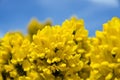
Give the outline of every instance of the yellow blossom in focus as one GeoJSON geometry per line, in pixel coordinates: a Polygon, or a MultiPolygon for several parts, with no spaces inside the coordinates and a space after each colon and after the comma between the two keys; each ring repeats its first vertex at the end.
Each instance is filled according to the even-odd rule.
{"type": "Polygon", "coordinates": [[[91,71],[91,79],[102,80],[114,80],[119,78],[120,76],[117,75],[120,75],[119,69],[118,68],[120,64],[119,63],[120,55],[120,51],[119,46],[120,48],[120,41],[119,43],[120,37],[119,39],[120,35],[119,36],[120,32],[120,19],[116,17],[113,17],[111,20],[104,24],[103,25],[103,31],[96,31],[96,37],[91,39],[93,48],[91,51],[92,55],[91,56],[91,64],[92,62],[91,66],[92,68],[97,70],[99,72],[96,74],[95,75],[93,71],[91,71]],[[98,67],[96,64],[100,65],[98,67]],[[96,76],[99,76],[97,79],[96,76]],[[97,67],[93,66],[96,65],[96,66],[97,67]],[[93,77],[95,78],[92,78],[93,77]]]}
{"type": "Polygon", "coordinates": [[[85,28],[84,26],[84,22],[82,19],[78,19],[74,17],[72,17],[72,18],[63,22],[62,25],[56,25],[52,26],[51,21],[47,21],[43,23],[38,22],[38,20],[34,19],[29,23],[28,28],[28,34],[24,35],[20,32],[9,32],[5,34],[3,38],[0,38],[0,80],[120,80],[120,19],[116,17],[114,17],[110,20],[107,23],[103,24],[103,30],[101,31],[97,30],[96,32],[96,36],[94,37],[88,37],[88,32],[85,28]]]}

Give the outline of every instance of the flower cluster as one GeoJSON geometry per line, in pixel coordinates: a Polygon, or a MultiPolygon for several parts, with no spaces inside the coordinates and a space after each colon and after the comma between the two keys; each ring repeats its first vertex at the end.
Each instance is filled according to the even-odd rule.
{"type": "Polygon", "coordinates": [[[91,39],[93,48],[91,51],[92,52],[91,57],[91,66],[93,70],[91,72],[91,80],[120,80],[120,41],[119,43],[120,39],[120,19],[116,17],[113,17],[112,20],[107,22],[108,23],[103,24],[103,31],[96,31],[96,37],[91,39]]]}
{"type": "Polygon", "coordinates": [[[110,21],[109,22],[104,24],[103,27],[103,31],[96,31],[96,37],[92,37],[92,38],[88,37],[88,32],[84,27],[84,22],[81,18],[80,20],[74,17],[73,17],[69,20],[67,20],[63,22],[61,26],[59,25],[51,26],[51,22],[49,22],[49,21],[44,24],[40,23],[36,20],[35,19],[31,21],[28,27],[28,35],[26,36],[19,32],[9,32],[5,34],[3,38],[0,38],[0,80],[119,80],[120,78],[120,47],[119,49],[120,44],[119,40],[120,32],[120,19],[115,17],[110,21]]]}

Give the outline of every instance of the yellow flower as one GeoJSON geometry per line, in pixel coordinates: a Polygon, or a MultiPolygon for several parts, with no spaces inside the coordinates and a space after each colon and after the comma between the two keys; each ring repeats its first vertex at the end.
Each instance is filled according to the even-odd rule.
{"type": "Polygon", "coordinates": [[[40,76],[38,72],[34,71],[30,71],[29,73],[28,71],[28,77],[33,80],[43,80],[42,76],[40,76]]]}
{"type": "Polygon", "coordinates": [[[4,65],[4,67],[7,73],[8,72],[9,72],[13,70],[14,68],[15,67],[11,64],[7,65],[4,65]]]}
{"type": "Polygon", "coordinates": [[[14,68],[14,70],[10,71],[10,77],[16,78],[14,77],[18,76],[17,72],[14,68]]]}
{"type": "Polygon", "coordinates": [[[51,22],[40,23],[35,19],[32,20],[28,26],[28,35],[26,36],[19,32],[12,32],[6,33],[4,37],[0,39],[0,80],[6,79],[9,80],[13,78],[13,79],[18,80],[32,80],[30,79],[37,80],[119,80],[120,78],[120,46],[120,19],[116,17],[114,17],[109,21],[107,23],[103,24],[103,30],[101,31],[96,30],[96,36],[94,37],[88,37],[88,32],[85,28],[84,26],[84,22],[81,18],[80,20],[74,17],[73,17],[69,20],[64,21],[61,26],[59,25],[51,26],[51,22]]]}
{"type": "Polygon", "coordinates": [[[91,39],[93,42],[92,41],[92,46],[93,50],[92,48],[91,53],[92,53],[90,57],[91,59],[91,66],[95,71],[96,69],[98,73],[94,74],[93,70],[92,72],[91,70],[91,77],[94,77],[95,80],[97,79],[97,80],[101,79],[101,80],[105,79],[106,80],[116,79],[120,77],[118,76],[120,73],[118,68],[119,66],[119,62],[118,64],[120,57],[120,53],[119,55],[120,49],[119,50],[120,44],[119,39],[120,35],[119,36],[120,32],[120,19],[116,17],[113,17],[112,20],[108,21],[107,23],[103,24],[103,31],[96,31],[96,37],[91,39]],[[98,77],[98,78],[95,77],[99,76],[98,77]],[[114,74],[113,72],[114,70],[114,74]]]}
{"type": "Polygon", "coordinates": [[[23,60],[26,56],[26,55],[25,51],[21,48],[14,48],[12,56],[12,60],[11,60],[14,64],[13,60],[16,60],[18,62],[24,61],[23,60]]]}
{"type": "MultiPolygon", "coordinates": [[[[19,79],[17,80],[31,80],[31,78],[30,77],[21,76],[17,78],[19,79]]],[[[33,80],[35,80],[34,78],[33,80]]]]}
{"type": "Polygon", "coordinates": [[[31,65],[29,61],[28,60],[24,60],[22,64],[22,66],[24,70],[25,71],[29,71],[31,67],[31,65]]]}

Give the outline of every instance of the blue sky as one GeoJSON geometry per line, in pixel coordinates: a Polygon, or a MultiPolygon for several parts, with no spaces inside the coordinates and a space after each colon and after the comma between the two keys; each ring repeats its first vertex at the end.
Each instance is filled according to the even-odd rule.
{"type": "Polygon", "coordinates": [[[116,16],[120,18],[120,1],[118,0],[0,0],[0,37],[4,35],[6,32],[11,31],[15,31],[19,30],[23,32],[24,33],[26,33],[27,30],[27,26],[30,20],[35,17],[36,18],[40,21],[44,21],[48,18],[50,18],[53,22],[54,26],[56,24],[61,24],[65,19],[69,19],[72,16],[76,16],[80,19],[84,19],[85,25],[85,27],[88,31],[89,29],[89,36],[94,36],[95,31],[98,30],[102,30],[102,24],[106,22],[112,18],[114,16],[116,16]]]}

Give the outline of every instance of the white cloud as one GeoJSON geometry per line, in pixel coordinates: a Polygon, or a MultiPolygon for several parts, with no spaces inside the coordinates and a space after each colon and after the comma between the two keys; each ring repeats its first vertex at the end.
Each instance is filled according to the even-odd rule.
{"type": "Polygon", "coordinates": [[[105,6],[114,7],[118,7],[119,5],[119,0],[90,0],[91,2],[97,5],[105,6]]]}

